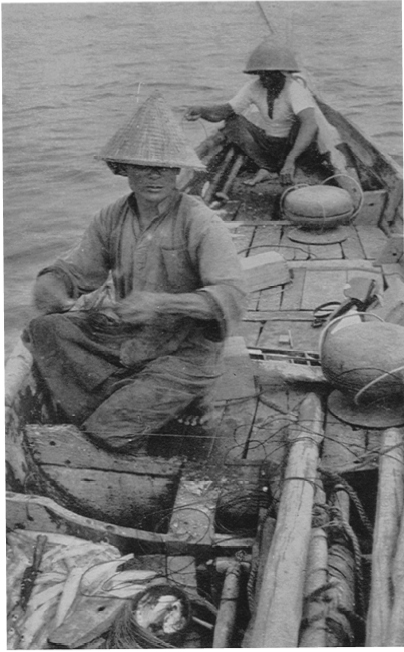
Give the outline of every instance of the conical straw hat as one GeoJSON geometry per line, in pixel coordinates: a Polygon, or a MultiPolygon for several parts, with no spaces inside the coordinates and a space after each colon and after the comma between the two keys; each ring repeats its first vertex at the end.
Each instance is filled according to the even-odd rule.
{"type": "Polygon", "coordinates": [[[118,171],[119,167],[113,164],[129,164],[162,167],[205,169],[205,167],[187,141],[171,110],[159,93],[153,93],[125,124],[118,131],[108,142],[96,158],[106,161],[114,171],[118,171]]]}

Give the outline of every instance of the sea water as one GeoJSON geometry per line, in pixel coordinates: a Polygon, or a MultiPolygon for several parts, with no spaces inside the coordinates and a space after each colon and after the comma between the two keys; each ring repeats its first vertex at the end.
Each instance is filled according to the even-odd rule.
{"type": "Polygon", "coordinates": [[[296,50],[319,95],[353,121],[401,165],[402,145],[401,62],[401,3],[393,0],[304,1],[300,2],[147,2],[2,4],[3,74],[3,158],[5,345],[8,354],[32,313],[30,306],[33,281],[38,271],[76,242],[94,212],[127,192],[127,180],[112,175],[104,164],[92,158],[122,122],[155,88],[161,91],[174,110],[194,146],[213,130],[211,124],[201,121],[192,124],[182,120],[185,109],[189,104],[222,102],[230,99],[247,79],[242,70],[250,51],[265,37],[282,39],[296,50]]]}

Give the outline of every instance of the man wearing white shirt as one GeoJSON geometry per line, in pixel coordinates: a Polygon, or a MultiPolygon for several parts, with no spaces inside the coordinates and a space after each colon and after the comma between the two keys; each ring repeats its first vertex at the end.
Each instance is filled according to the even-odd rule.
{"type": "Polygon", "coordinates": [[[259,77],[244,85],[230,101],[224,104],[209,106],[194,106],[189,108],[185,116],[189,121],[201,118],[213,122],[225,121],[224,134],[257,164],[259,169],[256,175],[249,183],[254,185],[279,173],[282,184],[292,184],[297,158],[315,142],[318,130],[316,118],[316,102],[302,79],[293,75],[299,68],[294,55],[288,48],[275,46],[264,42],[253,51],[249,58],[245,72],[259,77]],[[259,113],[247,119],[243,114],[255,105],[259,113]]]}

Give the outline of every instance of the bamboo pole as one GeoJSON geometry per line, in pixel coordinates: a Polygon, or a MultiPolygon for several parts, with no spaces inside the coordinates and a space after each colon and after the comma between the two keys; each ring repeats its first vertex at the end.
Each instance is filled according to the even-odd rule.
{"type": "MultiPolygon", "coordinates": [[[[299,647],[326,647],[326,635],[327,631],[325,618],[326,606],[324,600],[324,589],[326,588],[328,575],[327,568],[328,551],[327,536],[325,531],[321,526],[312,528],[309,546],[307,566],[305,580],[304,592],[305,604],[303,616],[306,625],[300,638],[299,647]]],[[[325,494],[321,482],[318,478],[316,487],[315,500],[317,504],[325,504],[325,494]]]]}
{"type": "Polygon", "coordinates": [[[383,432],[380,455],[377,503],[372,556],[372,575],[370,599],[366,628],[366,646],[373,647],[383,646],[389,637],[389,625],[392,606],[391,591],[392,565],[400,524],[400,520],[403,508],[403,465],[404,461],[402,445],[403,441],[402,432],[396,428],[389,428],[383,432]]]}
{"type": "Polygon", "coordinates": [[[388,629],[388,635],[385,641],[385,646],[397,646],[404,647],[404,620],[403,616],[404,612],[404,510],[401,516],[401,523],[396,553],[393,566],[392,581],[394,593],[393,604],[391,612],[391,616],[388,629]]]}
{"type": "Polygon", "coordinates": [[[233,635],[236,618],[237,606],[237,602],[239,595],[239,590],[241,567],[240,562],[234,561],[229,567],[226,572],[219,609],[217,613],[212,648],[230,648],[233,635]]]}
{"type": "Polygon", "coordinates": [[[306,396],[300,407],[298,423],[292,425],[290,433],[291,448],[287,464],[274,537],[265,567],[263,580],[259,596],[256,616],[251,639],[251,647],[297,647],[303,604],[304,579],[310,538],[314,490],[319,452],[319,445],[323,438],[323,415],[320,400],[315,394],[311,393],[306,396]]]}

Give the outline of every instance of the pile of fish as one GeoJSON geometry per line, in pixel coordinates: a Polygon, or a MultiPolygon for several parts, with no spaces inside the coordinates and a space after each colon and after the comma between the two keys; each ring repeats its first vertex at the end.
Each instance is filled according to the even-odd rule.
{"type": "Polygon", "coordinates": [[[17,530],[7,534],[7,619],[8,649],[45,649],[51,646],[74,648],[87,646],[97,648],[97,643],[108,630],[123,607],[148,587],[151,581],[160,581],[155,571],[133,568],[133,555],[121,556],[118,549],[106,543],[95,543],[71,536],[22,530],[17,530]]]}

